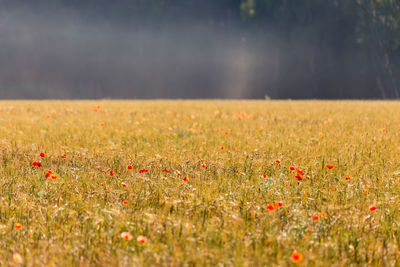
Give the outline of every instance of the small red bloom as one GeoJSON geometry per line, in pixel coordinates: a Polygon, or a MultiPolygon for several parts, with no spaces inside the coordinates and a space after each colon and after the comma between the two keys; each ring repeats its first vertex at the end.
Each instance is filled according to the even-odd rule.
{"type": "Polygon", "coordinates": [[[223,150],[225,149],[222,145],[220,149],[223,150]]]}
{"type": "Polygon", "coordinates": [[[294,177],[296,178],[300,181],[302,181],[303,180],[301,175],[299,174],[298,174],[294,177]]]}
{"type": "Polygon", "coordinates": [[[331,169],[335,168],[334,167],[333,165],[329,164],[328,165],[327,163],[326,168],[331,169]]]}
{"type": "Polygon", "coordinates": [[[48,178],[49,178],[52,173],[52,171],[50,170],[46,172],[45,177],[48,178]]]}
{"type": "Polygon", "coordinates": [[[297,173],[301,175],[304,175],[305,174],[304,170],[300,169],[297,169],[297,173]]]}
{"type": "Polygon", "coordinates": [[[308,176],[306,176],[306,179],[310,179],[310,177],[308,176]]]}
{"type": "Polygon", "coordinates": [[[113,170],[110,170],[109,175],[112,177],[115,173],[113,170]]]}
{"type": "Polygon", "coordinates": [[[351,178],[348,176],[346,176],[345,179],[346,181],[350,181],[351,178]]]}
{"type": "Polygon", "coordinates": [[[15,222],[15,226],[17,229],[21,229],[22,228],[22,224],[17,222],[16,224],[15,222]]]}
{"type": "Polygon", "coordinates": [[[57,179],[57,175],[52,175],[51,178],[53,179],[57,179]]]}
{"type": "Polygon", "coordinates": [[[124,205],[128,205],[128,201],[125,200],[121,203],[124,205]]]}
{"type": "Polygon", "coordinates": [[[120,184],[124,187],[127,187],[127,184],[123,182],[120,184]]]}
{"type": "Polygon", "coordinates": [[[378,208],[374,205],[370,207],[370,211],[374,211],[378,208]]]}
{"type": "Polygon", "coordinates": [[[267,178],[267,174],[263,174],[263,178],[267,178]]]}
{"type": "Polygon", "coordinates": [[[319,216],[317,215],[312,215],[312,219],[316,221],[319,220],[319,216]]]}
{"type": "Polygon", "coordinates": [[[280,164],[281,162],[279,159],[275,161],[275,163],[280,164]]]}
{"type": "Polygon", "coordinates": [[[100,170],[100,172],[104,173],[106,171],[104,170],[100,170]]]}
{"type": "Polygon", "coordinates": [[[267,209],[272,212],[276,209],[275,208],[274,205],[270,204],[267,206],[267,209]]]}
{"type": "Polygon", "coordinates": [[[38,167],[42,167],[42,164],[40,162],[34,161],[32,164],[33,166],[38,167]]]}
{"type": "Polygon", "coordinates": [[[290,171],[294,171],[295,169],[295,167],[291,166],[289,167],[290,171]]]}
{"type": "Polygon", "coordinates": [[[186,175],[183,179],[183,181],[187,182],[188,181],[189,181],[188,177],[186,175]]]}
{"type": "Polygon", "coordinates": [[[45,157],[45,155],[42,151],[40,154],[41,157],[45,157]]]}
{"type": "Polygon", "coordinates": [[[147,173],[150,171],[147,169],[143,169],[138,171],[140,172],[138,173],[147,173]]]}
{"type": "Polygon", "coordinates": [[[170,171],[169,171],[165,168],[165,169],[161,171],[163,172],[170,173],[170,171]]]}
{"type": "Polygon", "coordinates": [[[207,166],[204,164],[203,163],[201,167],[204,168],[207,166]]]}
{"type": "Polygon", "coordinates": [[[62,159],[66,159],[67,157],[63,155],[64,156],[61,156],[62,159]]]}
{"type": "Polygon", "coordinates": [[[127,167],[127,171],[128,170],[132,171],[133,170],[133,166],[132,165],[128,165],[127,167]]]}

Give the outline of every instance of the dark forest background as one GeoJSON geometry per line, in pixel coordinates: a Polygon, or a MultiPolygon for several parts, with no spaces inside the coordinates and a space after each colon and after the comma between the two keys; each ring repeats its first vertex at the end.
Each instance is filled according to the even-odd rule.
{"type": "Polygon", "coordinates": [[[307,98],[335,99],[350,98],[374,98],[391,99],[400,97],[400,0],[113,0],[37,0],[33,1],[0,0],[0,98],[57,98],[61,99],[104,98],[262,98],[266,97],[302,99],[307,98]]]}

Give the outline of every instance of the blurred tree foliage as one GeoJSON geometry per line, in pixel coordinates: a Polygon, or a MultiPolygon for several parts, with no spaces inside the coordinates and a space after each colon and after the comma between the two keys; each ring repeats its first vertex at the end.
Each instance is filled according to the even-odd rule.
{"type": "MultiPolygon", "coordinates": [[[[355,97],[370,98],[400,98],[400,0],[394,0],[121,0],[115,1],[105,0],[36,0],[33,8],[55,10],[61,5],[82,16],[112,23],[118,23],[124,27],[137,27],[136,21],[140,18],[140,28],[149,25],[162,25],[167,22],[171,24],[181,25],[188,21],[204,25],[209,28],[224,26],[226,31],[241,28],[247,48],[256,51],[265,47],[270,47],[274,63],[273,78],[261,88],[255,88],[253,96],[262,97],[265,92],[279,98],[351,98],[355,97]],[[265,46],[271,42],[275,39],[275,46],[265,46]]],[[[2,7],[20,1],[0,0],[2,7]]],[[[24,1],[32,7],[32,1],[24,1]]],[[[260,69],[264,63],[259,62],[260,69]]]]}

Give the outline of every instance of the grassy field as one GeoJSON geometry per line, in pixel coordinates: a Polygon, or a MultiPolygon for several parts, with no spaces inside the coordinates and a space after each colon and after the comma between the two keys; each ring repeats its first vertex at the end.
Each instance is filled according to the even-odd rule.
{"type": "Polygon", "coordinates": [[[144,265],[181,266],[346,266],[351,265],[400,266],[400,102],[302,101],[82,101],[74,102],[52,101],[1,101],[0,110],[0,265],[53,266],[140,266],[144,265]]]}

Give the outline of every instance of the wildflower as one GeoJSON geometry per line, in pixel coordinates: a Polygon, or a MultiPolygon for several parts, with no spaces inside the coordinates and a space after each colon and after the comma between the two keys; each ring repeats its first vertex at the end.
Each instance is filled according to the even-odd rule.
{"type": "Polygon", "coordinates": [[[310,224],[306,229],[307,231],[311,231],[312,230],[312,226],[310,224]]]}
{"type": "Polygon", "coordinates": [[[275,162],[275,163],[280,164],[281,162],[278,158],[275,162]]]}
{"type": "Polygon", "coordinates": [[[124,205],[128,205],[128,201],[125,200],[121,203],[124,205]]]}
{"type": "Polygon", "coordinates": [[[16,263],[22,264],[23,263],[23,259],[21,255],[18,253],[13,253],[13,261],[16,263]]]}
{"type": "Polygon", "coordinates": [[[291,166],[289,167],[290,171],[294,171],[295,169],[295,167],[291,166]]]}
{"type": "Polygon", "coordinates": [[[303,259],[303,255],[300,253],[296,251],[294,251],[291,256],[292,260],[292,262],[297,263],[302,261],[303,259]]]}
{"type": "Polygon", "coordinates": [[[364,194],[368,194],[368,190],[366,189],[362,189],[362,191],[364,194]]]}
{"type": "Polygon", "coordinates": [[[137,237],[137,241],[140,243],[144,244],[148,243],[148,241],[147,237],[140,235],[137,237]]]}
{"type": "Polygon", "coordinates": [[[273,205],[271,204],[267,206],[267,209],[271,212],[275,211],[275,209],[273,205]]]}
{"type": "Polygon", "coordinates": [[[207,166],[204,164],[202,164],[201,167],[204,168],[207,166]]]}
{"type": "Polygon", "coordinates": [[[15,222],[15,228],[20,229],[22,228],[22,224],[17,222],[16,224],[15,222]]]}
{"type": "Polygon", "coordinates": [[[161,177],[161,181],[162,179],[164,181],[168,179],[165,177],[161,177]]]}
{"type": "Polygon", "coordinates": [[[300,181],[302,181],[302,176],[299,174],[298,174],[294,177],[296,178],[300,181]]]}
{"type": "Polygon", "coordinates": [[[35,167],[42,167],[42,164],[39,162],[35,161],[31,164],[35,167]]]}
{"type": "Polygon", "coordinates": [[[64,156],[61,156],[62,159],[66,159],[67,157],[63,155],[64,156]]]}
{"type": "Polygon", "coordinates": [[[143,169],[138,171],[140,172],[138,173],[147,173],[150,171],[147,169],[143,169]]]}
{"type": "Polygon", "coordinates": [[[42,151],[40,154],[41,157],[45,157],[45,155],[42,151]]]}
{"type": "Polygon", "coordinates": [[[224,133],[227,137],[229,134],[229,132],[227,131],[224,133]]]}
{"type": "Polygon", "coordinates": [[[319,216],[317,215],[312,215],[312,219],[316,221],[319,220],[319,216]]]}
{"type": "Polygon", "coordinates": [[[124,187],[127,187],[127,184],[123,182],[120,184],[124,187]]]}
{"type": "Polygon", "coordinates": [[[114,176],[115,172],[112,170],[110,170],[109,174],[111,177],[114,176]]]}
{"type": "Polygon", "coordinates": [[[99,124],[101,125],[99,126],[104,127],[105,125],[105,123],[103,122],[99,124]]]}
{"type": "Polygon", "coordinates": [[[51,178],[53,179],[57,179],[58,176],[56,175],[52,175],[51,178]]]}
{"type": "Polygon", "coordinates": [[[333,190],[337,191],[337,186],[335,185],[331,186],[333,187],[333,190]]]}
{"type": "Polygon", "coordinates": [[[48,170],[45,175],[46,178],[49,178],[52,173],[52,171],[50,170],[48,170]]]}
{"type": "Polygon", "coordinates": [[[297,169],[297,173],[300,175],[304,175],[305,174],[304,170],[300,169],[297,169]]]}
{"type": "Polygon", "coordinates": [[[324,212],[322,212],[321,215],[321,217],[328,218],[328,214],[324,212]]]}
{"type": "Polygon", "coordinates": [[[126,240],[131,240],[133,238],[131,234],[128,232],[122,232],[121,234],[121,238],[125,239],[126,240]]]}
{"type": "Polygon", "coordinates": [[[133,166],[132,165],[128,165],[127,167],[127,171],[128,170],[132,171],[133,170],[133,166]]]}
{"type": "Polygon", "coordinates": [[[369,207],[370,211],[374,211],[378,208],[374,205],[373,204],[370,208],[369,207]]]}
{"type": "Polygon", "coordinates": [[[170,173],[170,171],[169,171],[165,168],[161,171],[163,172],[170,173]]]}
{"type": "Polygon", "coordinates": [[[310,177],[308,176],[306,176],[306,179],[310,179],[310,177]]]}
{"type": "Polygon", "coordinates": [[[346,181],[350,181],[351,178],[348,176],[346,176],[345,179],[346,181]]]}
{"type": "Polygon", "coordinates": [[[335,168],[334,167],[333,165],[329,164],[328,165],[327,163],[326,168],[331,169],[335,168]]]}
{"type": "Polygon", "coordinates": [[[102,173],[104,173],[106,171],[103,169],[99,171],[102,173]]]}
{"type": "Polygon", "coordinates": [[[138,177],[138,180],[142,181],[143,179],[143,177],[138,177]]]}
{"type": "Polygon", "coordinates": [[[183,179],[184,183],[185,182],[189,181],[188,177],[186,175],[183,179]]]}
{"type": "Polygon", "coordinates": [[[222,146],[219,148],[222,150],[226,149],[222,146]]]}
{"type": "Polygon", "coordinates": [[[267,174],[264,173],[263,176],[263,178],[267,178],[267,174]]]}

